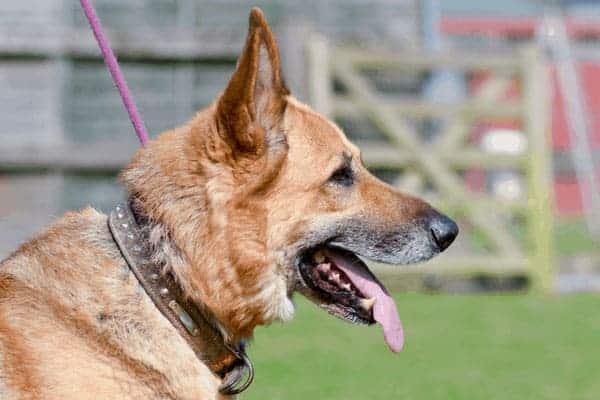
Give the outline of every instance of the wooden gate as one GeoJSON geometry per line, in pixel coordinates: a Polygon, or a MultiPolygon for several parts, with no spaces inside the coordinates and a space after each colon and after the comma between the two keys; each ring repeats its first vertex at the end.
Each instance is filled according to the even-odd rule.
{"type": "Polygon", "coordinates": [[[552,262],[551,158],[548,146],[550,87],[542,55],[536,48],[524,48],[516,53],[497,55],[454,52],[440,55],[398,54],[330,46],[320,37],[313,37],[307,45],[307,54],[311,102],[314,108],[338,121],[363,119],[372,125],[380,138],[354,139],[362,150],[365,163],[373,170],[395,171],[396,175],[391,181],[398,188],[420,196],[459,220],[461,231],[460,240],[445,254],[421,265],[398,268],[374,263],[373,267],[389,282],[404,278],[404,274],[525,275],[531,278],[535,288],[547,291],[553,285],[552,262]],[[451,104],[423,100],[419,95],[401,95],[385,93],[385,85],[377,85],[377,76],[391,73],[419,77],[428,76],[442,69],[459,75],[470,81],[474,75],[487,75],[486,79],[465,98],[451,104]],[[491,124],[508,121],[518,126],[517,132],[527,144],[521,153],[491,152],[483,149],[475,128],[483,123],[491,124]],[[474,188],[470,178],[474,175],[487,182],[491,177],[508,171],[520,181],[521,195],[516,198],[504,198],[484,188],[474,188]],[[426,137],[420,128],[426,120],[439,126],[433,137],[426,137]],[[511,89],[513,96],[505,95],[511,89]]]}

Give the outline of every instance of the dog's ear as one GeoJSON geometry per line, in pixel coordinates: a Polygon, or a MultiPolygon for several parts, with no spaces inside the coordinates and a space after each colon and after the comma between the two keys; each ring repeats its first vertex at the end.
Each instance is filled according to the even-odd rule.
{"type": "Polygon", "coordinates": [[[234,151],[248,153],[263,153],[266,147],[268,133],[278,122],[284,111],[285,105],[284,98],[289,92],[283,81],[281,74],[278,48],[275,39],[263,13],[259,8],[253,8],[250,13],[248,34],[244,48],[239,58],[236,69],[231,78],[226,89],[219,100],[217,107],[217,116],[220,129],[226,131],[221,133],[232,146],[234,151]]]}

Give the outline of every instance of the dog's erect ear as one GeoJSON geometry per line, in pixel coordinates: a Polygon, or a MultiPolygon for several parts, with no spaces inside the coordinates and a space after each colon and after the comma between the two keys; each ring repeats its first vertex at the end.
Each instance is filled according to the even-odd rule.
{"type": "Polygon", "coordinates": [[[260,9],[254,8],[250,12],[248,34],[245,46],[239,58],[236,69],[231,78],[226,89],[219,100],[217,111],[220,127],[226,131],[227,139],[234,147],[235,151],[255,153],[263,151],[266,145],[266,133],[276,124],[283,113],[285,105],[284,98],[289,92],[284,83],[281,74],[278,48],[274,37],[264,15],[260,9]]]}

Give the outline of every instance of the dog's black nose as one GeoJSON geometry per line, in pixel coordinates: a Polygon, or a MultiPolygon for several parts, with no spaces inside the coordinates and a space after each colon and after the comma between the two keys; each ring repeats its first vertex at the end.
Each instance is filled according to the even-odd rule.
{"type": "Polygon", "coordinates": [[[436,213],[430,217],[430,230],[434,240],[440,251],[442,251],[449,247],[456,237],[458,233],[459,229],[455,222],[446,216],[438,213],[436,213]]]}

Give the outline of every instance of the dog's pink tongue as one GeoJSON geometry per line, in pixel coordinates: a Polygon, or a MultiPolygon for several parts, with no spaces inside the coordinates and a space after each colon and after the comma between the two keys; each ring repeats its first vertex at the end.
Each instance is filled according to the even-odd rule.
{"type": "Polygon", "coordinates": [[[364,267],[356,265],[342,256],[330,251],[328,254],[329,258],[343,271],[356,287],[360,290],[362,294],[370,298],[375,298],[373,314],[375,320],[381,324],[383,328],[384,338],[389,348],[394,352],[399,352],[403,349],[404,339],[403,330],[397,309],[394,301],[383,286],[364,267]]]}

